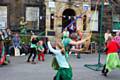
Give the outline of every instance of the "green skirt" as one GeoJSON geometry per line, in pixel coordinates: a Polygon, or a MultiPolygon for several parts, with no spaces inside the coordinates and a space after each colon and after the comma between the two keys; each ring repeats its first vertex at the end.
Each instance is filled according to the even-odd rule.
{"type": "Polygon", "coordinates": [[[112,69],[120,68],[120,62],[119,58],[118,53],[110,53],[112,54],[108,54],[106,60],[106,69],[108,69],[110,71],[114,70],[112,69]]]}
{"type": "Polygon", "coordinates": [[[71,67],[69,68],[60,68],[57,73],[56,76],[56,80],[62,80],[60,79],[65,80],[72,80],[72,68],[71,67]]]}

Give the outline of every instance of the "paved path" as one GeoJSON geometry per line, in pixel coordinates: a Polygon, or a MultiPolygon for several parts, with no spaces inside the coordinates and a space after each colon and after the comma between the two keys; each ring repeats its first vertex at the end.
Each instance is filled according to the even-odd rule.
{"type": "MultiPolygon", "coordinates": [[[[27,57],[28,56],[16,57],[11,57],[11,64],[10,64],[6,66],[0,67],[0,80],[52,80],[52,79],[56,72],[51,68],[51,65],[52,55],[46,55],[46,59],[45,62],[39,62],[36,64],[35,65],[28,63],[25,62],[27,57]]],[[[72,66],[73,70],[73,80],[120,80],[120,70],[116,70],[112,71],[113,72],[109,74],[108,77],[106,77],[102,76],[100,71],[94,71],[89,69],[85,67],[84,68],[84,64],[93,64],[97,63],[97,54],[82,54],[81,57],[81,59],[76,59],[76,57],[74,56],[70,56],[70,62],[72,66]]],[[[104,64],[104,60],[105,56],[103,54],[102,56],[102,61],[104,64]]]]}

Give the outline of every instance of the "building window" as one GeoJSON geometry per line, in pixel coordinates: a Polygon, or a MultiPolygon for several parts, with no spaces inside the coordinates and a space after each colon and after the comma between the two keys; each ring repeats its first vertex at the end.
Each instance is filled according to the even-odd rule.
{"type": "Polygon", "coordinates": [[[83,17],[83,31],[85,31],[87,27],[87,16],[85,14],[83,17]]]}
{"type": "Polygon", "coordinates": [[[27,25],[27,29],[34,30],[39,30],[39,7],[26,7],[26,20],[28,24],[27,25]]]}
{"type": "Polygon", "coordinates": [[[120,15],[118,14],[114,14],[113,17],[113,24],[112,28],[113,32],[116,32],[120,30],[120,15]]]}
{"type": "Polygon", "coordinates": [[[53,30],[54,28],[54,14],[51,14],[50,21],[50,29],[53,30]]]}
{"type": "Polygon", "coordinates": [[[4,29],[7,28],[7,6],[0,6],[0,29],[4,29]]]}

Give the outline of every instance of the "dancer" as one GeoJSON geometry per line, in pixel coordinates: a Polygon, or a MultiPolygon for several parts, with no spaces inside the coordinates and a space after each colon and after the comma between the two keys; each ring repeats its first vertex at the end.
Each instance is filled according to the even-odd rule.
{"type": "Polygon", "coordinates": [[[117,43],[118,42],[113,41],[111,36],[109,36],[107,42],[106,49],[106,53],[107,57],[106,58],[106,62],[102,71],[102,74],[105,76],[107,76],[108,72],[111,72],[113,69],[120,68],[120,62],[118,54],[118,50],[120,47],[117,43]]]}
{"type": "Polygon", "coordinates": [[[82,39],[78,41],[74,41],[74,38],[78,37],[76,35],[74,35],[74,33],[72,34],[71,38],[66,38],[62,40],[62,42],[66,51],[66,57],[68,57],[68,53],[69,53],[69,47],[68,47],[69,45],[78,45],[83,43],[85,42],[91,38],[91,34],[88,35],[88,37],[86,37],[85,39],[82,39]],[[72,39],[71,39],[72,38],[72,39]]]}
{"type": "Polygon", "coordinates": [[[53,52],[55,55],[55,57],[58,63],[59,67],[58,71],[55,77],[54,76],[54,80],[72,80],[72,69],[70,65],[67,61],[65,55],[65,50],[63,46],[62,47],[61,43],[57,42],[56,45],[56,47],[59,49],[56,49],[52,48],[51,43],[50,45],[50,41],[48,41],[48,47],[52,53],[53,52]]]}
{"type": "MultiPolygon", "coordinates": [[[[78,56],[78,55],[80,48],[77,48],[81,45],[72,45],[70,50],[69,53],[69,54],[74,53],[77,58],[79,58],[80,58],[80,54],[79,57],[78,56]]],[[[78,41],[78,39],[77,34],[71,34],[72,36],[72,40],[76,42],[78,41]]]]}
{"type": "Polygon", "coordinates": [[[43,46],[43,41],[41,39],[38,43],[38,49],[37,47],[38,53],[38,61],[40,61],[41,59],[40,58],[42,57],[42,61],[44,61],[45,60],[44,55],[45,57],[44,52],[45,50],[43,46]]]}
{"type": "Polygon", "coordinates": [[[36,53],[37,45],[38,39],[37,41],[37,36],[33,35],[32,37],[31,35],[31,43],[30,50],[30,54],[27,60],[27,62],[30,62],[30,57],[31,59],[32,55],[34,55],[32,59],[32,64],[36,64],[36,62],[34,62],[34,61],[36,57],[36,53]]]}
{"type": "Polygon", "coordinates": [[[8,28],[7,27],[6,32],[8,36],[5,40],[5,49],[7,53],[7,56],[10,56],[10,50],[9,49],[12,43],[11,40],[12,42],[12,31],[8,28]]]}
{"type": "Polygon", "coordinates": [[[0,65],[2,65],[10,63],[9,56],[8,57],[5,51],[4,42],[5,41],[0,41],[0,65]]]}

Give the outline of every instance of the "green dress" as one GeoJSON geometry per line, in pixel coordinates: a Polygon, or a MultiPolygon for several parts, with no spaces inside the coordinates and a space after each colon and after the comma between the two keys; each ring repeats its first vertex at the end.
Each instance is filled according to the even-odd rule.
{"type": "Polygon", "coordinates": [[[106,60],[106,69],[110,70],[109,71],[109,72],[113,70],[113,69],[120,68],[120,62],[119,58],[118,53],[110,53],[112,54],[108,54],[106,60]]]}
{"type": "Polygon", "coordinates": [[[57,73],[56,75],[56,79],[54,80],[62,80],[60,79],[65,80],[72,80],[72,74],[73,76],[72,72],[72,68],[71,67],[69,68],[60,68],[57,73]]]}
{"type": "Polygon", "coordinates": [[[45,48],[41,45],[40,44],[37,48],[38,52],[39,55],[40,51],[38,50],[43,50],[45,48]]]}
{"type": "Polygon", "coordinates": [[[30,45],[31,48],[36,48],[37,50],[37,48],[36,44],[31,43],[31,47],[30,45]]]}

